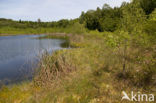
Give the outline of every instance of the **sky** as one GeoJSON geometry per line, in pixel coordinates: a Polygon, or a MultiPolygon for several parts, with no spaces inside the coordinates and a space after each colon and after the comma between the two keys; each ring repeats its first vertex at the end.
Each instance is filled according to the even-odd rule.
{"type": "Polygon", "coordinates": [[[56,21],[62,19],[72,19],[76,18],[80,16],[82,11],[86,11],[85,12],[88,10],[95,9],[98,7],[102,8],[102,6],[106,3],[110,5],[112,7],[118,6],[119,7],[123,1],[125,1],[127,2],[131,0],[0,0],[0,18],[4,18],[16,20],[22,19],[20,20],[37,21],[38,17],[39,19],[40,17],[41,21],[56,21]]]}

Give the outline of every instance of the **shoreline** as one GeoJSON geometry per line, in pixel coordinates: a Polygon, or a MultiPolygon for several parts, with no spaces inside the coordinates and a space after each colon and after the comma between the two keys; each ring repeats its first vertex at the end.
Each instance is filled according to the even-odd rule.
{"type": "MultiPolygon", "coordinates": [[[[69,34],[61,33],[52,33],[50,34],[45,34],[44,35],[43,38],[34,38],[37,39],[58,39],[62,40],[60,39],[66,40],[64,42],[59,45],[63,48],[67,48],[69,44],[68,45],[68,40],[65,38],[63,37],[69,34]]],[[[28,80],[23,80],[19,82],[14,82],[7,84],[6,84],[2,82],[1,81],[0,79],[0,90],[2,86],[10,86],[14,85],[18,84],[16,85],[21,84],[27,82],[28,80]]],[[[21,36],[34,35],[43,35],[43,34],[22,34],[12,35],[8,35],[4,34],[6,35],[0,35],[0,37],[4,37],[7,36],[5,37],[10,36],[21,36]]],[[[34,79],[30,80],[29,81],[29,82],[33,82],[31,81],[34,79]]]]}
{"type": "Polygon", "coordinates": [[[59,33],[43,33],[41,34],[0,34],[0,37],[4,37],[7,36],[5,37],[10,36],[18,36],[31,35],[46,35],[40,38],[40,36],[38,39],[58,39],[69,40],[69,39],[72,35],[73,34],[59,33]]]}

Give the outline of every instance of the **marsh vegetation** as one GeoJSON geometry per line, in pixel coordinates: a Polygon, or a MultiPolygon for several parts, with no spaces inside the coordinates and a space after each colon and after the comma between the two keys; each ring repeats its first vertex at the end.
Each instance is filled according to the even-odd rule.
{"type": "MultiPolygon", "coordinates": [[[[121,92],[125,91],[129,93],[132,91],[140,92],[149,94],[150,93],[156,94],[156,50],[156,14],[156,0],[134,0],[129,3],[124,2],[120,7],[111,8],[109,5],[105,5],[102,9],[98,8],[95,10],[87,11],[86,13],[82,12],[81,16],[77,19],[71,20],[61,20],[57,22],[53,22],[45,23],[40,22],[36,23],[30,22],[5,21],[17,23],[16,25],[22,24],[27,26],[24,28],[8,26],[9,28],[7,32],[2,31],[7,27],[3,25],[3,30],[1,29],[1,34],[17,33],[17,34],[21,32],[26,33],[31,33],[29,30],[32,30],[32,34],[36,32],[42,33],[43,32],[49,34],[49,35],[43,38],[60,38],[67,39],[70,46],[74,48],[70,49],[67,49],[55,51],[52,55],[50,54],[44,54],[41,59],[39,65],[38,70],[32,82],[19,84],[8,87],[5,86],[1,88],[0,93],[0,102],[5,103],[17,102],[28,103],[116,103],[121,102],[121,92]],[[29,25],[33,27],[30,29],[27,28],[29,23],[33,23],[29,25]],[[56,33],[57,31],[58,35],[52,35],[52,33],[56,33]],[[36,29],[32,29],[36,25],[37,25],[36,29]]],[[[124,103],[128,103],[130,102],[125,100],[124,103]]]]}

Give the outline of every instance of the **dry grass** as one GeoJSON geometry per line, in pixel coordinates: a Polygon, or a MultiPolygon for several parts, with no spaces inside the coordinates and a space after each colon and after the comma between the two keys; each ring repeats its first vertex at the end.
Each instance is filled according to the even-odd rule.
{"type": "MultiPolygon", "coordinates": [[[[37,74],[34,79],[34,84],[32,88],[34,88],[29,90],[33,94],[21,102],[32,103],[121,103],[122,91],[126,91],[128,94],[132,91],[136,92],[140,91],[142,93],[151,93],[156,94],[155,79],[155,48],[152,44],[151,47],[131,46],[127,47],[125,58],[126,56],[126,71],[123,75],[123,54],[124,48],[121,44],[116,46],[116,42],[114,43],[117,37],[115,36],[112,40],[111,35],[113,38],[113,33],[99,33],[93,32],[89,35],[70,35],[69,39],[70,41],[70,45],[76,45],[78,48],[68,49],[57,51],[52,55],[47,54],[43,55],[42,60],[41,60],[37,74]]],[[[130,103],[127,101],[122,101],[122,103],[130,103]]]]}

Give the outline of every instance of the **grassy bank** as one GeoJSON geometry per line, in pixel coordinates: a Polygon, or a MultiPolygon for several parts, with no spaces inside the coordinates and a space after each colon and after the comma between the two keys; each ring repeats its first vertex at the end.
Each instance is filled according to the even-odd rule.
{"type": "MultiPolygon", "coordinates": [[[[70,44],[77,48],[61,50],[57,51],[52,55],[48,54],[43,55],[42,59],[39,66],[38,71],[34,79],[31,83],[25,83],[8,87],[3,87],[0,91],[0,103],[56,103],[117,103],[121,102],[122,91],[126,91],[127,93],[131,93],[131,91],[145,93],[151,93],[156,95],[155,78],[156,74],[155,69],[155,56],[154,49],[155,51],[155,46],[146,35],[139,37],[135,37],[136,41],[131,41],[131,45],[127,47],[126,55],[124,54],[124,50],[125,45],[122,44],[123,41],[121,37],[122,32],[118,32],[114,33],[106,32],[100,33],[96,31],[90,31],[82,35],[83,34],[60,34],[60,37],[57,34],[57,38],[68,38],[70,42],[70,44]],[[123,71],[123,66],[125,63],[125,71],[123,71]],[[141,42],[145,40],[147,42],[141,42]]],[[[56,38],[53,34],[51,37],[50,35],[44,38],[56,38]]],[[[128,103],[128,101],[123,101],[124,103],[128,103]]]]}
{"type": "Polygon", "coordinates": [[[32,34],[46,34],[57,33],[61,33],[70,34],[68,33],[77,34],[81,34],[86,32],[86,28],[85,30],[84,25],[81,25],[81,24],[77,22],[72,25],[67,27],[51,27],[47,28],[49,27],[45,27],[29,28],[30,27],[22,28],[9,27],[10,26],[6,27],[1,27],[0,30],[0,36],[16,35],[27,34],[25,35],[32,34]]]}

